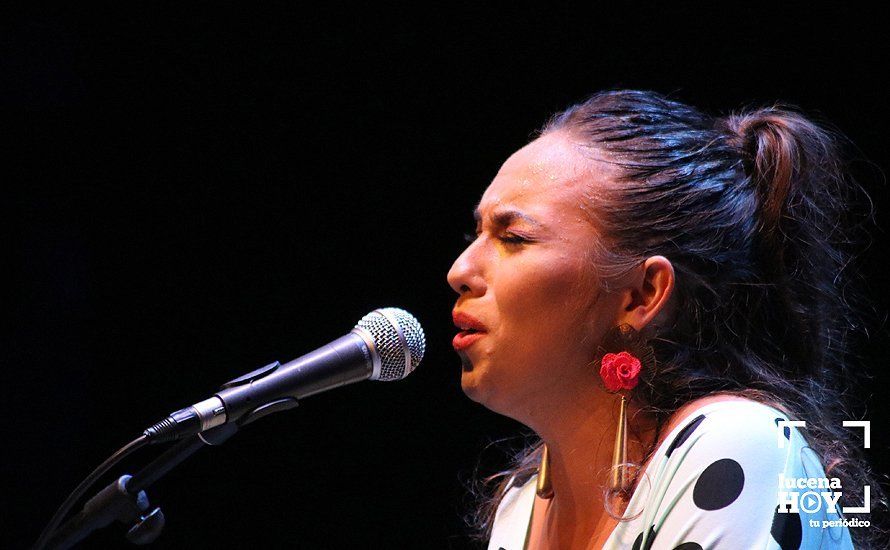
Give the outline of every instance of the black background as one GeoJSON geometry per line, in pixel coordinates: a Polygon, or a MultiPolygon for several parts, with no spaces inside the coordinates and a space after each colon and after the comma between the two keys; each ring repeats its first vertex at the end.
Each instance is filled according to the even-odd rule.
{"type": "MultiPolygon", "coordinates": [[[[860,259],[877,307],[887,311],[885,257],[888,207],[884,28],[867,10],[732,6],[701,8],[572,9],[552,6],[493,8],[310,6],[289,2],[235,7],[184,2],[166,8],[148,2],[125,8],[49,10],[7,14],[0,24],[4,153],[4,270],[2,351],[4,464],[0,546],[28,546],[70,490],[107,455],[168,412],[208,396],[221,382],[273,360],[289,360],[347,332],[359,317],[378,306],[399,306],[417,315],[427,332],[428,356],[415,374],[397,384],[364,383],[306,399],[300,408],[251,425],[221,448],[205,449],[149,491],[168,516],[168,527],[154,547],[468,548],[461,516],[468,511],[463,483],[481,459],[485,472],[497,466],[498,452],[483,449],[493,439],[518,433],[521,427],[470,402],[459,390],[459,363],[450,348],[452,293],[444,277],[471,226],[471,210],[504,159],[553,113],[599,89],[616,86],[653,89],[713,112],[783,99],[835,124],[858,145],[852,168],[876,204],[878,225],[874,244],[860,259]]],[[[876,398],[868,409],[876,464],[886,472],[886,403],[876,398]]],[[[865,350],[879,390],[890,382],[882,355],[889,338],[880,326],[865,350]]],[[[97,533],[85,547],[123,547],[119,528],[97,533]]],[[[114,471],[134,471],[158,451],[147,448],[114,471]]]]}

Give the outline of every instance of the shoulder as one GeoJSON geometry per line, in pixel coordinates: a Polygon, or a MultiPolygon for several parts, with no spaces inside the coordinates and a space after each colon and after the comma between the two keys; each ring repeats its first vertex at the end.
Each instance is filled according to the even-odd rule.
{"type": "Polygon", "coordinates": [[[781,417],[786,420],[789,415],[780,404],[769,404],[746,397],[733,394],[714,394],[688,403],[678,409],[668,422],[668,426],[674,427],[684,419],[708,412],[715,416],[726,418],[735,415],[754,415],[760,417],[781,417]]]}
{"type": "Polygon", "coordinates": [[[653,454],[650,462],[649,473],[658,476],[660,482],[674,484],[681,479],[695,479],[701,495],[721,493],[726,500],[737,497],[743,486],[753,490],[766,490],[774,495],[779,474],[785,474],[793,456],[798,456],[808,445],[801,432],[789,423],[788,415],[774,407],[750,399],[731,398],[727,399],[707,399],[683,408],[671,421],[666,434],[653,454]]]}
{"type": "Polygon", "coordinates": [[[687,453],[695,449],[695,457],[707,448],[717,447],[721,454],[756,454],[760,462],[770,459],[784,461],[789,448],[788,442],[798,447],[806,447],[807,443],[801,432],[797,430],[794,419],[778,407],[743,397],[719,395],[706,398],[688,404],[677,411],[667,424],[664,437],[653,456],[673,457],[676,452],[690,459],[687,453]]]}

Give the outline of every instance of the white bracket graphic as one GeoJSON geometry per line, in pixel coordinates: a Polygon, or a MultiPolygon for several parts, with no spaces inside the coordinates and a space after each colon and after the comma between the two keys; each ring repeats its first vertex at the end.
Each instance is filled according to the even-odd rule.
{"type": "Polygon", "coordinates": [[[843,421],[843,427],[862,427],[864,432],[864,448],[870,448],[870,421],[843,421]]]}
{"type": "Polygon", "coordinates": [[[852,507],[844,506],[842,509],[844,514],[857,513],[871,513],[870,502],[870,486],[866,484],[863,488],[863,506],[859,507],[852,507]]]}

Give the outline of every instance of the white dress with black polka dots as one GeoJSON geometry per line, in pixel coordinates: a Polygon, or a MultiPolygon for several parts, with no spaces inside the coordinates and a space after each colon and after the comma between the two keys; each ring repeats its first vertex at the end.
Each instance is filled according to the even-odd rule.
{"type": "MultiPolygon", "coordinates": [[[[633,520],[620,522],[604,545],[603,549],[662,550],[774,550],[807,549],[847,550],[853,548],[849,530],[822,499],[820,506],[813,496],[802,496],[798,513],[779,513],[779,491],[795,491],[802,494],[813,489],[779,489],[779,473],[787,479],[825,478],[823,466],[796,426],[779,429],[778,422],[788,417],[774,408],[753,401],[734,400],[714,402],[696,409],[683,419],[658,448],[629,502],[626,515],[642,512],[633,520]]],[[[489,546],[490,550],[521,550],[525,547],[535,498],[536,475],[520,487],[514,486],[508,490],[498,509],[489,546]]]]}

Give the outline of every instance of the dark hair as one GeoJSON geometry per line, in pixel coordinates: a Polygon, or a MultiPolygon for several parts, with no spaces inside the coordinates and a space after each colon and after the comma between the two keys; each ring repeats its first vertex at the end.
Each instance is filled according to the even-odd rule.
{"type": "MultiPolygon", "coordinates": [[[[840,478],[844,491],[842,503],[861,506],[863,485],[871,484],[872,502],[886,507],[881,487],[861,453],[855,431],[842,427],[842,420],[854,419],[852,398],[858,372],[854,338],[868,335],[868,325],[878,317],[861,296],[862,277],[852,268],[861,244],[868,242],[867,224],[873,224],[873,210],[867,192],[851,178],[843,159],[844,135],[784,104],[745,109],[717,118],[652,91],[606,90],[554,116],[540,133],[567,132],[590,153],[619,167],[617,180],[599,186],[596,205],[587,205],[604,241],[594,256],[604,289],[649,257],[660,254],[670,260],[675,270],[674,310],[680,312],[657,328],[653,323],[642,330],[655,350],[657,370],[634,389],[631,397],[662,426],[683,404],[717,392],[734,393],[786,409],[792,417],[807,420],[806,439],[824,462],[827,475],[840,478]]],[[[539,440],[519,452],[510,468],[485,480],[490,488],[472,520],[481,537],[488,538],[496,509],[507,488],[536,472],[540,450],[539,440]]],[[[879,529],[850,529],[855,542],[866,547],[883,534],[879,529]]]]}

